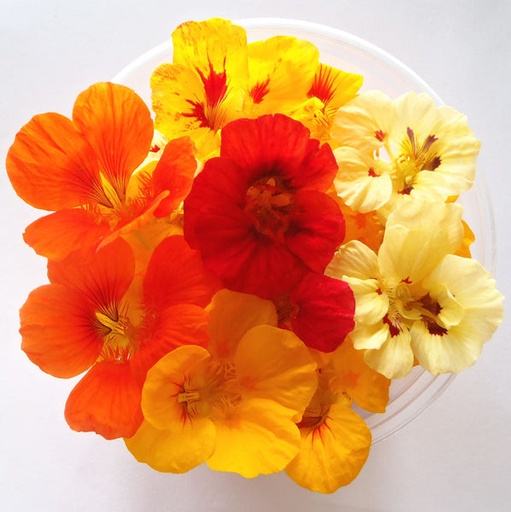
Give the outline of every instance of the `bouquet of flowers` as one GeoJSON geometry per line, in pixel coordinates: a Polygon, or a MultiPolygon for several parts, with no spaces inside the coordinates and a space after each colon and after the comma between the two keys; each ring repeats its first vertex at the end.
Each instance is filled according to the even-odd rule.
{"type": "Polygon", "coordinates": [[[54,377],[69,378],[86,372],[70,394],[65,407],[66,422],[76,431],[93,431],[107,439],[123,438],[134,458],[162,472],[183,473],[205,462],[213,470],[235,472],[248,478],[284,470],[297,484],[326,494],[352,482],[364,465],[371,447],[371,432],[357,411],[385,412],[391,380],[404,377],[418,364],[434,375],[459,371],[473,364],[503,318],[502,298],[491,276],[469,253],[474,238],[456,199],[473,185],[479,144],[463,115],[448,106],[438,106],[428,95],[409,92],[393,100],[380,91],[361,91],[363,76],[322,63],[318,49],[310,42],[286,35],[248,43],[245,29],[225,19],[182,23],[173,33],[174,61],[157,66],[150,78],[153,114],[133,89],[113,83],[96,83],[77,96],[71,118],[52,112],[34,116],[18,133],[7,155],[6,168],[16,193],[33,207],[51,212],[27,226],[23,240],[48,261],[48,282],[32,291],[20,312],[22,348],[32,362],[54,377]]]}

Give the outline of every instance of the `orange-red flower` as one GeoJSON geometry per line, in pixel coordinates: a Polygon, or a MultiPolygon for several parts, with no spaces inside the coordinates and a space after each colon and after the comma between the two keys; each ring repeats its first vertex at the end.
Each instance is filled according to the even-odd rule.
{"type": "Polygon", "coordinates": [[[215,290],[215,282],[204,271],[197,253],[189,248],[181,235],[166,238],[155,250],[143,279],[135,275],[135,263],[133,253],[128,243],[120,238],[100,250],[76,252],[61,262],[49,262],[49,276],[51,283],[35,289],[29,296],[20,313],[21,321],[22,347],[30,359],[44,371],[58,377],[69,378],[89,370],[72,391],[66,405],[66,419],[72,428],[79,431],[95,431],[106,438],[131,437],[142,422],[140,403],[142,386],[147,370],[165,354],[180,345],[189,344],[205,345],[207,341],[207,314],[203,308],[208,304],[215,290]]]}
{"type": "Polygon", "coordinates": [[[265,115],[255,119],[240,119],[232,122],[223,129],[220,156],[207,161],[201,173],[196,177],[191,191],[184,204],[184,234],[191,246],[199,250],[206,266],[220,276],[226,287],[239,291],[256,294],[264,298],[274,298],[286,293],[310,271],[322,273],[344,237],[344,220],[337,203],[325,193],[331,185],[337,169],[330,147],[310,138],[309,130],[300,123],[283,115],[265,115]]]}
{"type": "Polygon", "coordinates": [[[8,154],[6,164],[9,177],[17,193],[28,203],[37,208],[55,212],[37,220],[28,227],[24,236],[26,242],[40,254],[51,259],[62,259],[79,247],[98,246],[107,236],[111,241],[116,235],[138,229],[154,217],[164,217],[184,199],[191,185],[196,167],[193,144],[186,138],[171,141],[164,150],[158,163],[133,177],[135,171],[146,158],[150,150],[154,132],[150,112],[140,97],[127,87],[110,83],[97,83],[81,93],[75,102],[72,120],[55,113],[48,113],[35,116],[20,130],[8,154]]]}

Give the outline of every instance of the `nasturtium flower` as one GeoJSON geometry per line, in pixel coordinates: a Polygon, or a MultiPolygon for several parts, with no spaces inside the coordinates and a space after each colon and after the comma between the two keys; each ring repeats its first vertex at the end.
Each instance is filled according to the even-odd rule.
{"type": "Polygon", "coordinates": [[[344,237],[344,221],[337,202],[326,194],[338,169],[330,147],[310,138],[309,130],[300,123],[284,115],[277,114],[233,121],[222,130],[221,156],[206,161],[203,170],[195,179],[190,193],[184,203],[184,234],[191,247],[199,250],[206,266],[220,277],[227,288],[268,298],[276,298],[287,292],[309,272],[322,273],[344,237]]]}
{"type": "Polygon", "coordinates": [[[287,475],[300,485],[314,491],[328,493],[336,491],[339,487],[347,485],[358,475],[368,457],[372,438],[370,430],[362,419],[351,407],[352,400],[358,405],[374,412],[384,412],[389,398],[389,380],[369,368],[363,361],[362,352],[354,349],[351,343],[348,339],[332,355],[318,371],[318,388],[298,425],[300,429],[302,441],[299,454],[286,468],[287,475]]]}
{"type": "Polygon", "coordinates": [[[98,251],[86,250],[75,252],[63,261],[49,263],[48,272],[50,283],[33,290],[20,311],[21,322],[22,348],[31,360],[44,371],[56,377],[70,378],[89,370],[71,392],[65,410],[66,419],[72,428],[79,431],[94,431],[108,439],[133,435],[142,422],[140,403],[142,387],[147,370],[161,357],[178,346],[188,344],[205,345],[208,340],[206,327],[208,316],[204,309],[216,290],[216,281],[205,271],[197,254],[188,247],[182,236],[174,236],[163,240],[154,251],[144,276],[139,278],[135,273],[135,261],[133,252],[126,241],[118,239],[98,251]]]}
{"type": "Polygon", "coordinates": [[[322,141],[331,141],[330,130],[336,114],[339,108],[347,103],[355,97],[363,82],[363,76],[347,72],[323,63],[319,63],[316,68],[313,80],[307,92],[307,99],[294,111],[288,115],[304,123],[311,131],[312,136],[322,141]]]}
{"type": "Polygon", "coordinates": [[[139,176],[135,172],[151,150],[154,130],[150,112],[140,97],[128,87],[110,83],[96,83],[77,97],[73,110],[72,120],[54,112],[35,116],[19,132],[7,155],[6,165],[9,177],[17,193],[28,203],[37,208],[54,212],[37,220],[27,227],[23,239],[40,254],[54,260],[62,259],[78,248],[95,247],[122,234],[135,232],[155,218],[167,216],[183,199],[191,185],[197,166],[191,141],[185,138],[169,142],[151,173],[145,172],[139,176]]]}
{"type": "Polygon", "coordinates": [[[296,424],[315,391],[317,383],[316,365],[308,350],[298,337],[290,332],[264,322],[276,322],[277,316],[271,302],[222,289],[214,298],[209,310],[211,320],[209,349],[193,346],[179,347],[165,356],[148,372],[142,395],[142,407],[145,419],[137,433],[125,441],[128,448],[137,459],[158,470],[178,473],[187,471],[205,461],[214,470],[235,472],[247,477],[281,471],[299,451],[300,435],[296,424]]]}
{"type": "Polygon", "coordinates": [[[156,115],[154,127],[170,139],[186,135],[191,137],[198,149],[200,158],[204,158],[217,151],[220,130],[230,121],[240,116],[248,77],[247,48],[246,34],[243,28],[223,19],[215,18],[201,22],[186,22],[179,26],[172,34],[174,49],[173,63],[165,63],[156,68],[151,77],[152,105],[156,115]]]}
{"type": "Polygon", "coordinates": [[[371,91],[359,95],[338,110],[332,126],[331,136],[337,148],[335,152],[339,170],[335,183],[336,190],[348,206],[363,213],[376,210],[386,217],[408,196],[425,200],[446,200],[451,196],[456,196],[468,190],[473,184],[476,160],[480,145],[467,124],[466,117],[451,107],[437,106],[432,98],[426,94],[406,93],[393,101],[380,91],[371,91]]]}
{"type": "Polygon", "coordinates": [[[342,246],[326,270],[327,275],[344,280],[350,284],[356,299],[355,328],[351,335],[356,349],[365,349],[365,360],[368,365],[389,378],[398,378],[409,374],[415,359],[433,374],[459,371],[475,363],[484,343],[490,338],[502,319],[502,296],[495,288],[495,282],[479,262],[454,254],[463,243],[464,229],[461,219],[462,207],[457,204],[415,201],[410,199],[389,216],[382,245],[377,254],[359,241],[352,241],[342,246]]]}

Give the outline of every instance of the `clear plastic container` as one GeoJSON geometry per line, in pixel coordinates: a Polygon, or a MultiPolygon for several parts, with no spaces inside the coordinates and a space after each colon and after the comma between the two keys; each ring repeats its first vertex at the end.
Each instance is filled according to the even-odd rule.
{"type": "MultiPolygon", "coordinates": [[[[340,30],[313,23],[284,19],[263,18],[238,20],[234,21],[246,28],[249,42],[268,38],[277,35],[289,35],[310,41],[319,48],[321,61],[347,71],[364,75],[363,91],[377,89],[394,98],[408,91],[426,92],[439,104],[443,103],[438,95],[416,74],[397,59],[367,41],[340,30]]],[[[435,377],[417,366],[407,377],[393,381],[386,414],[372,414],[362,410],[358,411],[365,419],[373,434],[373,445],[397,432],[424,411],[447,387],[455,376],[450,374],[435,377]]],[[[475,186],[458,200],[464,207],[464,217],[476,235],[476,241],[472,248],[472,255],[493,272],[496,243],[492,208],[484,181],[479,173],[475,186]]],[[[114,77],[113,81],[131,87],[150,105],[151,93],[149,83],[150,76],[155,67],[164,62],[172,62],[173,54],[172,43],[170,39],[138,58],[114,77]]]]}

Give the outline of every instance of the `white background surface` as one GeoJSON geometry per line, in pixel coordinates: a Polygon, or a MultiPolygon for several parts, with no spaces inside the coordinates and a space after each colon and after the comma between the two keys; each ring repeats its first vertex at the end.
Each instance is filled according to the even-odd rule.
{"type": "MultiPolygon", "coordinates": [[[[353,484],[330,496],[316,495],[300,488],[281,474],[247,481],[236,475],[214,473],[203,467],[182,476],[160,474],[134,461],[121,442],[106,442],[97,435],[72,433],[62,416],[65,400],[74,383],[51,378],[31,364],[19,348],[18,310],[30,290],[45,282],[44,261],[23,244],[20,236],[25,226],[39,215],[21,202],[11,190],[2,163],[0,175],[1,242],[0,291],[0,509],[11,512],[196,511],[258,511],[437,512],[511,511],[511,376],[510,321],[505,321],[475,367],[463,372],[430,408],[399,433],[375,446],[360,476],[353,484]]],[[[327,24],[365,38],[403,61],[429,83],[446,102],[468,115],[473,131],[484,142],[478,168],[488,183],[496,216],[498,241],[496,274],[501,292],[511,297],[510,269],[511,181],[510,149],[511,143],[511,3],[507,0],[376,0],[263,0],[247,2],[228,0],[100,0],[0,0],[0,157],[2,162],[17,130],[35,113],[54,111],[69,115],[76,95],[92,83],[109,79],[137,57],[167,39],[174,27],[183,21],[219,16],[233,19],[251,17],[286,17],[327,24]]]]}

